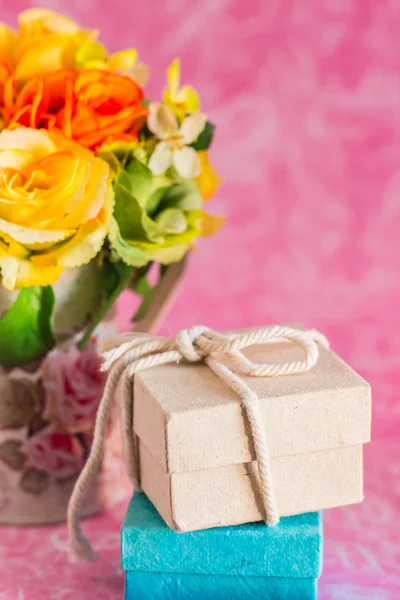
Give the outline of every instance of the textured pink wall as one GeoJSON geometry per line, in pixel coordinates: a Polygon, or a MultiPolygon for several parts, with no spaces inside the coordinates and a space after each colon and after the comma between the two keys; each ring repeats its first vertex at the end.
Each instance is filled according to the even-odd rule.
{"type": "MultiPolygon", "coordinates": [[[[326,600],[389,599],[400,597],[400,536],[398,524],[400,508],[399,389],[400,325],[400,3],[396,0],[192,0],[147,0],[143,2],[120,0],[56,0],[41,3],[72,16],[88,27],[97,27],[112,49],[134,45],[153,71],[149,92],[155,99],[163,86],[165,68],[176,55],[182,57],[184,78],[202,91],[203,108],[219,126],[212,155],[225,182],[211,208],[228,216],[227,225],[216,238],[202,243],[192,260],[183,290],[163,328],[168,333],[197,322],[225,328],[284,321],[301,321],[320,328],[331,337],[333,347],[372,382],[374,391],[374,440],[366,455],[366,502],[361,506],[326,513],[326,568],[321,583],[321,597],[326,600]]],[[[111,514],[90,523],[95,539],[107,549],[104,565],[75,569],[65,564],[65,529],[1,533],[8,574],[0,582],[5,598],[110,600],[122,594],[122,581],[118,574],[118,530],[124,510],[123,505],[111,514]]],[[[2,18],[11,22],[26,2],[1,0],[2,18]]],[[[122,302],[124,323],[128,322],[129,298],[122,302]]]]}

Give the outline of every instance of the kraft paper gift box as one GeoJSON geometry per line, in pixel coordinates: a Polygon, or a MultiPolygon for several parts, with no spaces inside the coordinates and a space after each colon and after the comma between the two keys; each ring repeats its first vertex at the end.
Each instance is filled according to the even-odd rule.
{"type": "MultiPolygon", "coordinates": [[[[258,470],[247,417],[236,394],[203,363],[188,364],[183,362],[161,365],[136,374],[134,380],[135,411],[133,428],[137,438],[140,466],[141,487],[169,526],[178,531],[188,531],[257,521],[266,517],[258,490],[258,470]]],[[[281,516],[300,514],[360,502],[363,498],[363,444],[370,440],[371,416],[371,401],[370,386],[332,351],[320,345],[318,363],[309,371],[301,374],[272,377],[242,377],[248,386],[258,394],[271,460],[271,469],[278,508],[281,516]]],[[[249,347],[242,352],[256,363],[280,363],[304,359],[304,351],[292,342],[280,342],[249,347]]]]}
{"type": "Polygon", "coordinates": [[[310,513],[281,519],[278,526],[270,528],[263,523],[258,523],[211,529],[180,534],[172,530],[167,526],[145,495],[137,492],[130,503],[122,529],[121,540],[122,567],[126,572],[125,600],[141,599],[162,600],[172,598],[176,600],[242,600],[258,598],[269,600],[312,600],[316,598],[317,580],[322,570],[322,525],[320,513],[310,513]]]}

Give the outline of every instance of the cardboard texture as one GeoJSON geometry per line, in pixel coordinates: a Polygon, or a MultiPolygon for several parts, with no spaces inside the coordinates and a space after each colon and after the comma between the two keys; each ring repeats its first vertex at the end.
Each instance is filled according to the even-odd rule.
{"type": "MultiPolygon", "coordinates": [[[[135,402],[134,431],[139,439],[142,488],[170,526],[180,532],[241,523],[264,518],[257,489],[257,470],[254,461],[255,456],[246,415],[236,395],[203,364],[180,364],[154,367],[135,376],[135,402]]],[[[244,377],[246,382],[258,395],[271,457],[275,491],[281,515],[291,515],[359,502],[363,499],[362,464],[362,445],[370,440],[371,416],[371,401],[370,386],[330,350],[321,347],[317,365],[308,373],[276,377],[256,378],[244,377]]],[[[279,363],[303,359],[303,350],[288,341],[250,347],[243,352],[254,362],[279,363]]]]}
{"type": "Polygon", "coordinates": [[[242,600],[260,598],[275,600],[314,600],[316,596],[317,578],[321,573],[323,544],[322,521],[320,513],[311,513],[282,519],[278,526],[269,528],[257,523],[178,534],[168,527],[144,494],[135,494],[128,508],[121,534],[121,547],[122,567],[126,572],[125,600],[132,600],[136,598],[158,600],[174,598],[178,600],[215,600],[242,600]]]}
{"type": "Polygon", "coordinates": [[[149,571],[198,574],[203,575],[227,575],[240,577],[315,578],[321,574],[323,545],[322,518],[320,513],[311,513],[285,518],[275,527],[266,527],[263,522],[197,531],[180,534],[170,529],[144,494],[136,493],[130,502],[121,532],[121,558],[123,570],[143,572],[149,571]]]}
{"type": "MultiPolygon", "coordinates": [[[[145,446],[140,445],[142,488],[156,507],[168,525],[175,530],[181,532],[257,521],[263,518],[263,509],[257,489],[258,483],[258,475],[256,463],[233,465],[200,471],[167,475],[159,466],[145,446]]],[[[362,446],[352,446],[340,449],[272,459],[272,470],[278,506],[281,516],[292,515],[360,502],[363,498],[362,459],[362,446]]]]}

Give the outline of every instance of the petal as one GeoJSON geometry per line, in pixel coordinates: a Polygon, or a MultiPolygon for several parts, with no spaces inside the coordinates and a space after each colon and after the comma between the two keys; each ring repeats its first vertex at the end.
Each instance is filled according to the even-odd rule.
{"type": "MultiPolygon", "coordinates": [[[[109,192],[109,167],[107,163],[101,159],[96,157],[89,165],[80,165],[83,167],[80,173],[70,174],[70,179],[68,185],[65,185],[65,194],[58,192],[53,199],[49,199],[47,211],[47,217],[52,225],[59,224],[58,227],[75,229],[81,224],[95,218],[100,211],[109,192]],[[56,213],[62,209],[66,212],[65,216],[61,214],[56,213]],[[88,179],[88,167],[92,176],[88,179]],[[50,221],[50,218],[55,220],[50,221]]],[[[43,216],[46,218],[46,211],[43,216]]]]}
{"type": "Polygon", "coordinates": [[[2,234],[9,235],[10,237],[18,242],[25,244],[32,244],[53,243],[61,241],[69,237],[75,230],[47,230],[24,227],[17,224],[8,222],[0,218],[0,231],[2,234]]]}
{"type": "Polygon", "coordinates": [[[32,160],[31,153],[16,149],[10,149],[4,150],[0,149],[0,169],[12,169],[16,171],[22,171],[32,160]]]}
{"type": "Polygon", "coordinates": [[[161,139],[164,139],[178,132],[178,123],[176,118],[171,109],[160,103],[151,103],[148,108],[149,110],[149,115],[147,121],[148,126],[151,132],[161,139]]]}
{"type": "Polygon", "coordinates": [[[12,58],[13,50],[17,41],[17,32],[0,22],[0,49],[1,55],[6,57],[9,61],[12,58]]]}
{"type": "Polygon", "coordinates": [[[167,170],[171,166],[172,160],[172,153],[167,143],[165,142],[160,142],[157,146],[150,158],[148,165],[149,169],[153,172],[154,175],[159,175],[167,170]]]}
{"type": "Polygon", "coordinates": [[[225,221],[225,217],[221,216],[216,216],[204,213],[202,223],[202,236],[208,237],[214,235],[223,225],[225,221]]]}
{"type": "Polygon", "coordinates": [[[30,256],[32,261],[39,267],[55,264],[65,268],[79,267],[87,263],[98,254],[103,244],[108,228],[114,204],[114,196],[110,185],[105,194],[104,205],[97,217],[83,224],[72,238],[40,254],[30,256]]]}
{"type": "Polygon", "coordinates": [[[167,71],[167,78],[168,86],[172,100],[178,91],[180,81],[180,60],[177,58],[172,62],[167,71]]]}
{"type": "Polygon", "coordinates": [[[131,70],[127,74],[131,76],[138,85],[142,88],[147,85],[149,78],[149,70],[147,66],[143,63],[137,62],[131,70]]]}
{"type": "Polygon", "coordinates": [[[47,132],[42,130],[41,131],[23,127],[12,130],[3,130],[0,134],[0,150],[13,150],[17,149],[31,153],[32,159],[37,160],[43,158],[49,154],[56,152],[56,147],[54,143],[47,132]]]}
{"type": "Polygon", "coordinates": [[[201,172],[199,176],[196,180],[201,192],[202,196],[204,200],[208,200],[214,195],[217,188],[221,183],[221,179],[216,172],[210,162],[206,151],[200,151],[198,154],[200,160],[201,166],[201,172]]]}
{"type": "Polygon", "coordinates": [[[21,55],[18,59],[15,69],[15,77],[19,85],[25,83],[35,76],[53,72],[63,69],[66,65],[64,59],[64,48],[58,34],[50,34],[48,37],[44,36],[43,41],[39,44],[35,43],[35,38],[28,38],[24,44],[23,52],[21,49],[21,55]]]}
{"type": "Polygon", "coordinates": [[[136,64],[138,56],[138,53],[136,49],[130,49],[128,50],[122,51],[115,53],[109,57],[107,64],[107,68],[111,71],[116,72],[124,72],[122,73],[130,72],[136,64]]]}
{"type": "Polygon", "coordinates": [[[26,260],[22,258],[9,255],[5,248],[5,246],[2,242],[0,245],[0,258],[1,280],[3,287],[8,290],[14,290],[23,287],[40,285],[41,286],[51,285],[57,280],[63,270],[61,266],[54,265],[43,267],[39,267],[33,264],[30,260],[26,260]]]}
{"type": "Polygon", "coordinates": [[[172,154],[173,163],[177,171],[180,176],[186,178],[191,179],[200,175],[201,169],[200,161],[196,151],[192,148],[186,147],[181,148],[183,149],[175,150],[172,154]]]}
{"type": "Polygon", "coordinates": [[[76,64],[78,68],[87,68],[87,66],[95,61],[99,61],[100,64],[106,62],[107,58],[107,51],[101,43],[93,41],[95,42],[89,42],[79,47],[76,53],[75,58],[76,64]]]}
{"type": "Polygon", "coordinates": [[[185,144],[190,144],[194,142],[198,137],[203,130],[206,124],[207,117],[204,113],[197,112],[185,118],[180,128],[179,132],[182,137],[185,144]]]}
{"type": "Polygon", "coordinates": [[[176,104],[184,107],[186,113],[194,113],[200,110],[200,101],[199,96],[196,90],[192,86],[186,85],[181,87],[179,91],[176,96],[175,100],[176,104]]]}
{"type": "Polygon", "coordinates": [[[42,8],[29,8],[19,14],[18,19],[21,30],[24,33],[28,33],[32,28],[39,27],[46,31],[55,32],[62,34],[75,34],[79,32],[79,28],[78,25],[68,18],[51,10],[42,8]]]}
{"type": "Polygon", "coordinates": [[[57,263],[63,267],[79,267],[88,263],[97,255],[101,248],[107,233],[107,224],[100,222],[97,218],[82,225],[77,234],[57,252],[57,263]]]}

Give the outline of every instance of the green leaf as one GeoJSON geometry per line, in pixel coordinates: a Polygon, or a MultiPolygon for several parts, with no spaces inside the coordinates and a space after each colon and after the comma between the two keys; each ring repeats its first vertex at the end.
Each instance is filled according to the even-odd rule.
{"type": "Polygon", "coordinates": [[[137,200],[129,189],[117,182],[114,187],[115,193],[115,197],[114,216],[119,226],[120,232],[123,238],[140,240],[144,241],[148,241],[148,234],[143,224],[144,211],[137,200]]]}
{"type": "Polygon", "coordinates": [[[169,170],[167,175],[154,176],[148,168],[137,160],[133,158],[119,174],[114,184],[115,198],[114,214],[109,223],[108,239],[113,253],[128,265],[140,268],[153,261],[159,261],[166,264],[180,260],[188,250],[193,239],[201,234],[202,198],[198,185],[194,181],[178,179],[173,169],[169,170]]]}
{"type": "Polygon", "coordinates": [[[105,259],[102,270],[102,278],[104,282],[104,297],[103,302],[98,311],[93,316],[85,331],[84,335],[78,343],[78,349],[83,350],[87,344],[93,332],[97,326],[105,317],[123,290],[127,287],[132,276],[132,267],[121,261],[115,264],[105,259]]]}
{"type": "Polygon", "coordinates": [[[148,293],[151,288],[147,275],[147,272],[146,272],[136,280],[132,286],[132,290],[137,294],[143,296],[144,296],[148,293]]]}
{"type": "Polygon", "coordinates": [[[156,218],[156,222],[162,229],[162,230],[168,234],[180,234],[186,231],[187,227],[187,222],[184,213],[180,210],[176,208],[168,208],[160,213],[156,218]]]}
{"type": "Polygon", "coordinates": [[[165,193],[160,203],[159,210],[163,210],[167,208],[177,208],[184,211],[202,210],[203,202],[200,190],[195,181],[191,180],[183,180],[172,185],[165,193]]]}
{"type": "Polygon", "coordinates": [[[191,246],[187,243],[179,243],[175,242],[174,245],[161,247],[156,247],[150,248],[146,250],[146,255],[148,260],[161,263],[165,265],[180,261],[187,253],[191,246]]]}
{"type": "Polygon", "coordinates": [[[96,151],[99,156],[103,151],[107,152],[111,152],[117,159],[121,166],[125,165],[132,155],[134,147],[136,146],[136,143],[128,142],[120,140],[108,144],[102,147],[100,151],[96,151]]]}
{"type": "Polygon", "coordinates": [[[187,231],[181,234],[167,235],[165,241],[159,244],[153,243],[142,243],[124,240],[121,236],[115,219],[111,218],[109,228],[109,238],[111,246],[122,260],[129,265],[136,267],[142,267],[153,261],[169,264],[181,260],[188,251],[190,247],[190,243],[193,238],[199,236],[201,231],[197,224],[198,219],[196,219],[196,223],[190,226],[187,231]]]}
{"type": "Polygon", "coordinates": [[[113,173],[117,174],[120,172],[121,168],[121,163],[118,159],[115,153],[107,149],[101,149],[96,152],[96,156],[103,159],[104,161],[108,163],[113,173]]]}
{"type": "Polygon", "coordinates": [[[207,150],[210,146],[212,142],[214,134],[215,129],[215,125],[208,121],[205,126],[205,127],[195,142],[191,145],[196,151],[200,151],[207,150]]]}
{"type": "Polygon", "coordinates": [[[125,240],[121,234],[118,224],[115,218],[111,217],[109,224],[109,231],[108,236],[112,248],[124,262],[132,267],[141,267],[145,265],[149,262],[149,258],[146,255],[137,245],[125,240]]]}
{"type": "Polygon", "coordinates": [[[128,177],[130,182],[128,187],[139,203],[141,207],[146,209],[148,201],[154,193],[171,185],[172,181],[168,175],[162,174],[155,177],[149,168],[137,159],[133,158],[127,165],[125,168],[125,172],[128,177]]]}
{"type": "Polygon", "coordinates": [[[165,176],[154,177],[149,168],[133,158],[116,179],[114,186],[115,198],[114,216],[118,225],[121,237],[126,241],[133,240],[140,242],[151,242],[162,243],[164,238],[162,229],[148,214],[148,206],[153,214],[159,204],[166,190],[171,184],[171,180],[165,176]]]}
{"type": "Polygon", "coordinates": [[[144,207],[150,194],[153,183],[153,175],[149,168],[142,163],[133,158],[125,168],[125,172],[130,182],[130,189],[141,206],[144,207]]]}
{"type": "Polygon", "coordinates": [[[44,287],[35,286],[21,289],[15,301],[0,321],[0,363],[6,367],[11,367],[22,365],[43,355],[54,346],[53,313],[55,299],[53,290],[50,286],[44,287]]]}
{"type": "Polygon", "coordinates": [[[166,193],[170,188],[171,184],[167,186],[158,188],[149,198],[146,205],[146,212],[149,217],[153,217],[158,209],[163,198],[166,193]]]}

